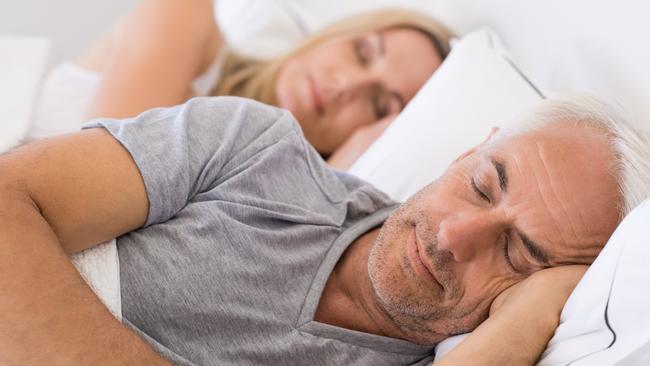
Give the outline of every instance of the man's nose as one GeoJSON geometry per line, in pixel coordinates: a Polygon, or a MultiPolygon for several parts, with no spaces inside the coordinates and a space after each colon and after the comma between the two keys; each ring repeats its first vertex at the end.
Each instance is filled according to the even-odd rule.
{"type": "Polygon", "coordinates": [[[487,252],[495,250],[499,242],[499,238],[503,232],[504,226],[503,222],[493,215],[480,212],[471,212],[448,216],[440,223],[438,235],[438,247],[442,250],[446,250],[450,252],[456,262],[465,262],[470,261],[487,252]]]}

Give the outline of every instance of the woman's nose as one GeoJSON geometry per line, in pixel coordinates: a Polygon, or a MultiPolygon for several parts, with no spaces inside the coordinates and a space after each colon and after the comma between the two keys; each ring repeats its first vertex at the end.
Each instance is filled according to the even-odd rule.
{"type": "Polygon", "coordinates": [[[498,244],[498,239],[504,226],[491,214],[482,212],[472,212],[459,214],[447,217],[440,223],[438,237],[438,245],[440,249],[449,251],[453,256],[454,260],[458,262],[465,262],[470,261],[487,252],[496,249],[498,244]]]}
{"type": "Polygon", "coordinates": [[[365,96],[371,93],[372,89],[378,86],[379,82],[376,77],[375,77],[369,73],[360,71],[351,71],[347,72],[341,72],[335,76],[334,85],[334,95],[336,100],[340,102],[347,102],[359,96],[365,96]]]}

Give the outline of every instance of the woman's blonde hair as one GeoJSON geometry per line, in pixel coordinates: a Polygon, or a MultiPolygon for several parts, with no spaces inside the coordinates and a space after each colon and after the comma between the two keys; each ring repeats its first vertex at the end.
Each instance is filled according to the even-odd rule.
{"type": "Polygon", "coordinates": [[[266,61],[244,57],[232,51],[228,51],[221,74],[221,80],[213,90],[211,95],[230,95],[251,98],[267,104],[276,105],[275,90],[275,83],[278,72],[287,59],[327,40],[333,37],[343,35],[354,37],[362,35],[369,32],[394,28],[407,28],[417,30],[428,36],[443,59],[449,54],[449,39],[454,35],[449,29],[434,19],[412,11],[391,9],[365,13],[344,19],[329,26],[305,40],[301,45],[285,55],[274,60],[266,61]]]}

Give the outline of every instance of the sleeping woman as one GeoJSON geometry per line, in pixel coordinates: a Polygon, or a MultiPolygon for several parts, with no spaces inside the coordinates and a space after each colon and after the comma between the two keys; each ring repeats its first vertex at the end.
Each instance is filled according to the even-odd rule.
{"type": "Polygon", "coordinates": [[[127,117],[136,115],[150,108],[178,104],[194,96],[211,95],[232,95],[250,98],[290,110],[299,122],[306,138],[334,166],[345,169],[373,142],[438,67],[449,52],[450,31],[438,22],[414,12],[402,10],[386,10],[358,15],[336,23],[309,38],[291,52],[274,60],[256,60],[241,56],[228,47],[215,21],[212,0],[144,0],[95,45],[80,55],[75,61],[62,64],[51,72],[41,93],[31,137],[36,138],[77,130],[83,121],[96,117],[127,117]]]}

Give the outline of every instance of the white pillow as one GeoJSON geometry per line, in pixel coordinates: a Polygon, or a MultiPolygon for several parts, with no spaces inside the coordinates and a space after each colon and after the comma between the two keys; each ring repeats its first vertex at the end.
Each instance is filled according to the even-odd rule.
{"type": "Polygon", "coordinates": [[[378,140],[350,167],[350,172],[372,183],[395,199],[404,200],[424,186],[441,175],[450,163],[465,151],[483,141],[493,126],[506,126],[513,117],[544,98],[534,86],[513,64],[494,33],[489,30],[480,30],[470,34],[455,43],[450,54],[441,66],[378,140]]]}
{"type": "Polygon", "coordinates": [[[215,15],[222,33],[230,46],[238,52],[251,57],[266,58],[276,57],[285,53],[305,37],[306,33],[301,27],[302,21],[292,16],[283,5],[282,1],[230,0],[217,0],[214,7],[215,15]]]}
{"type": "MultiPolygon", "coordinates": [[[[647,265],[650,263],[650,247],[647,242],[650,237],[650,200],[647,200],[630,213],[618,227],[600,254],[588,270],[569,298],[561,314],[560,325],[541,357],[538,366],[579,366],[646,365],[650,364],[650,278],[647,265]]],[[[467,335],[460,335],[446,340],[436,347],[436,358],[440,358],[462,340],[467,335]]]]}
{"type": "Polygon", "coordinates": [[[561,314],[561,323],[546,349],[538,365],[546,366],[571,364],[576,366],[583,365],[650,365],[650,280],[648,266],[650,259],[650,246],[647,242],[650,238],[650,200],[644,202],[629,214],[618,227],[599,256],[586,273],[570,297],[561,314]]]}
{"type": "Polygon", "coordinates": [[[650,13],[650,2],[630,0],[616,1],[571,0],[558,0],[530,1],[508,0],[489,1],[479,0],[437,0],[436,10],[442,10],[436,15],[461,35],[480,26],[487,26],[499,33],[514,59],[545,91],[562,92],[586,91],[597,95],[606,100],[614,100],[624,104],[639,125],[647,127],[650,120],[650,110],[647,106],[650,99],[650,73],[647,68],[650,62],[650,40],[650,23],[647,18],[650,13]]]}

